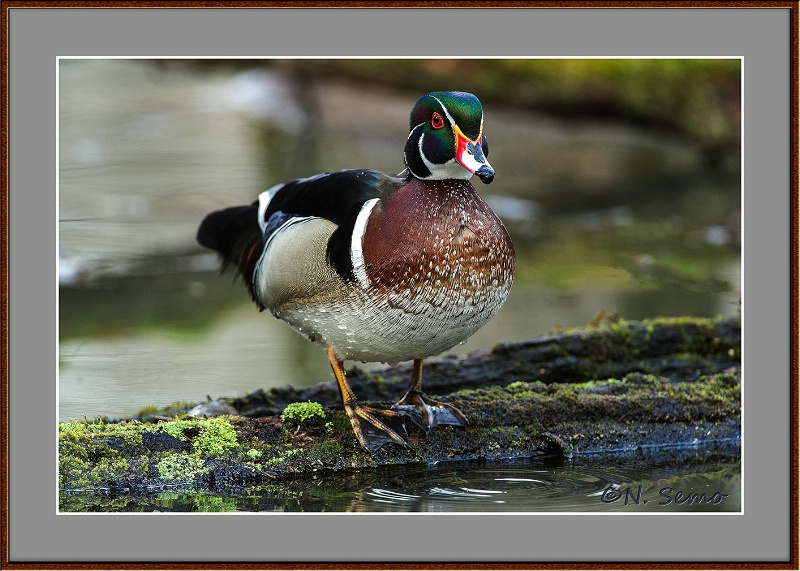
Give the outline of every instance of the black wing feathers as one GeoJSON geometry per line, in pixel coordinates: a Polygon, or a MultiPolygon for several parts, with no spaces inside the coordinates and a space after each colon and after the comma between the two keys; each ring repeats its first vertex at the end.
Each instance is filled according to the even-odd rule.
{"type": "Polygon", "coordinates": [[[275,192],[264,214],[265,232],[261,231],[258,218],[259,203],[229,208],[209,214],[202,222],[197,234],[199,244],[219,252],[223,259],[222,270],[232,263],[236,264],[254,300],[262,307],[254,292],[253,275],[256,264],[270,235],[281,228],[285,222],[296,217],[318,217],[327,219],[338,226],[328,242],[328,262],[344,280],[354,280],[350,250],[352,234],[356,219],[364,203],[368,200],[379,197],[385,192],[390,192],[408,182],[405,178],[388,176],[375,170],[345,170],[288,182],[275,192]]]}
{"type": "Polygon", "coordinates": [[[365,201],[380,196],[382,183],[387,176],[377,171],[369,170],[344,170],[305,179],[299,179],[286,183],[273,197],[265,214],[266,220],[275,212],[280,211],[298,216],[315,216],[325,218],[340,226],[351,215],[354,208],[358,210],[365,201]]]}
{"type": "Polygon", "coordinates": [[[328,262],[342,279],[346,281],[355,280],[350,251],[352,234],[356,219],[364,203],[370,199],[380,197],[384,191],[403,185],[403,180],[372,170],[344,170],[293,181],[285,184],[273,197],[265,213],[267,221],[276,212],[290,213],[296,216],[315,216],[327,219],[339,226],[329,240],[328,251],[328,262]]]}

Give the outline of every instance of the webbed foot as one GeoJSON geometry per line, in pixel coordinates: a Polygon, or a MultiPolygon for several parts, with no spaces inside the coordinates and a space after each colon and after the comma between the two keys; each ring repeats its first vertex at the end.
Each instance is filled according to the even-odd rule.
{"type": "Polygon", "coordinates": [[[418,390],[413,389],[408,391],[400,401],[392,406],[392,410],[408,417],[417,425],[427,432],[436,426],[441,424],[445,425],[466,426],[469,422],[462,412],[452,405],[431,399],[418,390]]]}
{"type": "Polygon", "coordinates": [[[344,408],[347,413],[358,441],[365,450],[371,454],[375,453],[386,444],[393,443],[410,448],[404,417],[397,412],[364,406],[354,403],[344,403],[344,408]]]}
{"type": "Polygon", "coordinates": [[[360,405],[346,380],[342,363],[332,348],[328,345],[327,352],[341,395],[343,406],[348,416],[358,441],[364,450],[372,455],[386,444],[393,443],[410,448],[404,416],[394,411],[373,408],[360,405]]]}

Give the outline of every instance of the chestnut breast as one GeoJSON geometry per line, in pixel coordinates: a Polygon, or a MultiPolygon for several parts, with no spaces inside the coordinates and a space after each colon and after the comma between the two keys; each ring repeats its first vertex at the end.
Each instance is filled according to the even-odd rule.
{"type": "Polygon", "coordinates": [[[365,269],[373,295],[387,296],[389,305],[401,304],[413,310],[422,303],[428,307],[418,309],[446,319],[450,315],[474,314],[486,320],[497,311],[507,296],[513,280],[515,261],[513,245],[503,224],[480,196],[468,180],[423,181],[415,178],[407,185],[394,192],[375,207],[367,225],[363,240],[365,269]]]}

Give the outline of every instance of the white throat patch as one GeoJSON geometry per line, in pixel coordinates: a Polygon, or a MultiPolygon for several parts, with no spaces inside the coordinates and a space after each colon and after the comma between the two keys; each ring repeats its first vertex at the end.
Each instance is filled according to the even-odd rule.
{"type": "Polygon", "coordinates": [[[471,172],[458,163],[454,158],[443,164],[435,164],[430,162],[425,155],[423,151],[422,146],[425,135],[423,134],[420,138],[418,143],[419,153],[425,165],[432,174],[426,177],[418,177],[427,180],[463,179],[468,180],[474,175],[471,172]]]}

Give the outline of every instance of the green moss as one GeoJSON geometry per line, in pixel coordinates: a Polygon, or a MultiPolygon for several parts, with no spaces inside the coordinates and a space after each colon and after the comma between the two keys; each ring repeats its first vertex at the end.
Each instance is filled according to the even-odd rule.
{"type": "Polygon", "coordinates": [[[339,461],[344,452],[344,447],[339,443],[333,440],[326,440],[313,446],[309,452],[309,459],[314,462],[319,461],[326,465],[332,465],[339,461]]]}
{"type": "Polygon", "coordinates": [[[153,422],[156,417],[166,417],[170,418],[187,412],[193,408],[198,403],[180,400],[172,403],[164,407],[158,407],[154,405],[145,406],[137,412],[133,417],[139,420],[146,422],[153,422]]]}
{"type": "Polygon", "coordinates": [[[288,448],[280,452],[279,455],[274,456],[266,461],[265,465],[274,467],[282,464],[288,459],[297,454],[301,452],[301,450],[297,448],[288,448]]]}
{"type": "Polygon", "coordinates": [[[59,434],[59,464],[58,471],[60,488],[82,489],[96,486],[99,482],[99,478],[90,471],[90,464],[88,460],[88,450],[80,441],[75,440],[75,432],[71,432],[69,435],[59,434]]]}
{"type": "Polygon", "coordinates": [[[694,404],[703,403],[709,405],[721,405],[725,407],[733,405],[738,408],[741,398],[741,385],[737,375],[724,373],[701,378],[697,381],[677,384],[670,395],[678,401],[684,404],[694,404]]]}
{"type": "Polygon", "coordinates": [[[164,458],[158,462],[157,467],[158,474],[165,482],[173,484],[182,483],[191,483],[198,477],[208,472],[204,469],[205,461],[202,459],[194,456],[183,454],[174,454],[164,458]]]}
{"type": "Polygon", "coordinates": [[[514,455],[518,453],[520,449],[526,446],[531,441],[531,434],[527,432],[524,428],[516,426],[496,426],[486,430],[483,437],[484,442],[483,444],[484,448],[487,452],[487,456],[499,456],[514,455]]]}
{"type": "Polygon", "coordinates": [[[326,432],[331,433],[341,439],[349,439],[356,440],[353,431],[352,425],[347,414],[343,411],[336,411],[328,410],[328,417],[329,421],[326,425],[326,432]],[[331,430],[327,430],[329,424],[331,430]]]}
{"type": "Polygon", "coordinates": [[[146,457],[135,453],[142,446],[141,426],[136,423],[107,423],[101,420],[90,421],[70,421],[59,426],[59,483],[62,488],[81,489],[123,483],[128,478],[141,478],[147,471],[149,463],[146,457]],[[115,442],[117,447],[110,447],[108,442],[115,442]]]}
{"type": "Polygon", "coordinates": [[[87,421],[70,421],[59,426],[59,484],[62,489],[88,489],[113,485],[126,486],[132,481],[141,481],[148,476],[152,465],[161,478],[171,482],[178,479],[181,472],[186,480],[193,480],[199,473],[205,458],[221,457],[237,446],[236,432],[229,420],[223,417],[207,419],[180,419],[153,425],[136,422],[110,423],[99,420],[87,421]],[[161,442],[149,445],[154,449],[146,447],[143,440],[144,434],[161,432],[176,439],[192,442],[192,454],[175,455],[174,446],[161,442]]]}
{"type": "Polygon", "coordinates": [[[151,417],[160,413],[161,408],[154,405],[149,405],[142,408],[134,415],[136,418],[151,417]]]}
{"type": "Polygon", "coordinates": [[[226,449],[237,447],[237,439],[235,430],[228,420],[223,417],[216,417],[205,420],[202,426],[202,431],[200,437],[193,440],[193,445],[195,450],[198,454],[212,456],[221,456],[226,449]]]}
{"type": "Polygon", "coordinates": [[[191,442],[195,452],[200,455],[213,456],[221,456],[229,449],[234,448],[238,445],[236,431],[226,416],[221,416],[205,419],[179,419],[158,424],[157,427],[177,439],[191,442]]]}
{"type": "Polygon", "coordinates": [[[524,399],[535,398],[548,391],[547,385],[539,381],[529,382],[515,381],[506,386],[504,390],[512,394],[514,399],[524,399]]]}
{"type": "MultiPolygon", "coordinates": [[[[58,435],[59,460],[58,472],[60,486],[80,489],[101,486],[107,481],[113,469],[119,469],[126,473],[128,467],[126,462],[120,460],[115,450],[108,450],[114,455],[101,457],[101,462],[97,463],[96,468],[90,459],[100,455],[93,435],[98,432],[109,434],[121,434],[125,428],[117,425],[108,425],[101,421],[70,421],[60,425],[58,435]]],[[[115,478],[119,472],[115,472],[111,477],[115,478]]]]}
{"type": "Polygon", "coordinates": [[[516,394],[523,391],[527,391],[530,384],[525,382],[519,381],[515,381],[505,386],[506,391],[513,393],[511,394],[516,394]]]}
{"type": "Polygon", "coordinates": [[[301,402],[288,404],[281,415],[281,422],[293,422],[300,424],[310,419],[316,418],[325,419],[325,413],[324,408],[317,402],[301,402]]]}

